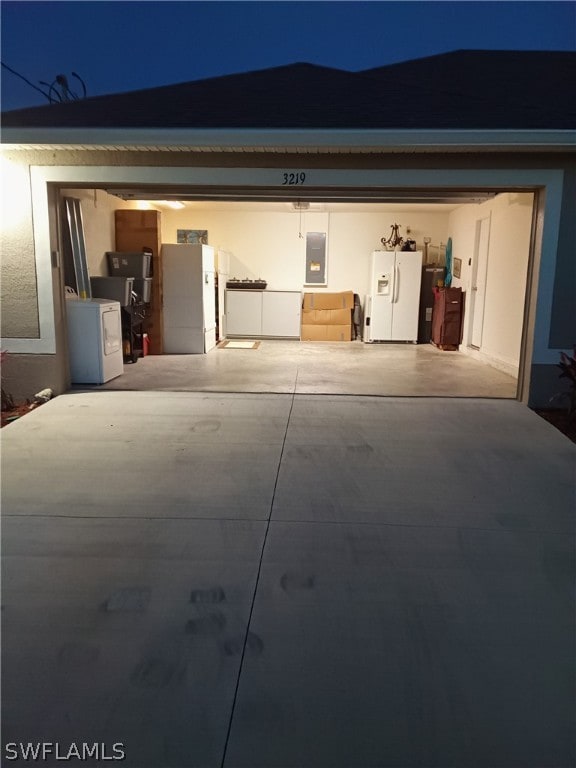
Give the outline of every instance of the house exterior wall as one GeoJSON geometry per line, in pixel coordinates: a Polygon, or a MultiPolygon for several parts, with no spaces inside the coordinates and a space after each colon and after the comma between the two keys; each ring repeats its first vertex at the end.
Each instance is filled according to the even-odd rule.
{"type": "MultiPolygon", "coordinates": [[[[571,351],[576,347],[576,169],[576,163],[573,161],[566,164],[564,175],[564,190],[561,217],[559,226],[557,262],[554,277],[553,310],[551,318],[549,344],[550,348],[571,351]]],[[[564,395],[569,391],[569,382],[566,378],[559,379],[559,369],[554,365],[536,363],[531,366],[530,404],[545,407],[552,405],[564,407],[568,401],[564,395]]]]}
{"type": "Polygon", "coordinates": [[[452,256],[462,260],[461,278],[453,278],[452,285],[463,289],[467,293],[468,303],[465,319],[462,350],[466,351],[470,340],[472,315],[471,308],[472,266],[468,263],[474,258],[476,221],[489,217],[490,222],[484,320],[482,337],[481,356],[488,362],[516,376],[520,360],[526,284],[533,212],[533,193],[502,193],[492,200],[478,205],[461,207],[449,215],[449,229],[453,244],[452,256]]]}
{"type": "Polygon", "coordinates": [[[28,164],[2,157],[0,178],[2,198],[0,238],[1,260],[0,282],[1,286],[1,320],[2,336],[9,338],[37,338],[39,334],[39,326],[36,295],[36,277],[34,243],[32,227],[32,205],[28,164]]]}
{"type": "MultiPolygon", "coordinates": [[[[56,354],[33,354],[19,353],[9,354],[3,364],[1,371],[3,388],[18,400],[29,398],[42,389],[51,388],[56,395],[65,391],[69,385],[69,372],[67,346],[66,317],[64,307],[64,298],[61,260],[53,259],[50,270],[50,280],[53,303],[53,316],[56,344],[56,354]]],[[[58,196],[56,190],[50,189],[48,197],[48,211],[50,222],[50,250],[56,252],[58,245],[58,196]]],[[[34,302],[28,302],[28,308],[36,317],[36,335],[31,338],[38,338],[38,308],[36,288],[36,275],[33,271],[34,282],[31,287],[34,297],[34,302]]],[[[2,227],[5,234],[9,234],[9,227],[4,228],[4,220],[2,227]]],[[[13,318],[17,321],[20,316],[16,310],[13,318]]],[[[2,251],[3,262],[7,255],[2,251]]],[[[7,338],[7,333],[3,330],[3,337],[7,338]]]]}
{"type": "MultiPolygon", "coordinates": [[[[548,381],[555,372],[556,343],[569,349],[574,326],[574,308],[567,300],[569,290],[565,278],[573,268],[573,225],[569,220],[573,206],[574,174],[574,156],[561,153],[540,154],[499,152],[471,154],[467,153],[416,152],[411,154],[330,154],[326,152],[316,154],[214,153],[98,151],[93,150],[67,151],[35,150],[31,151],[3,151],[3,161],[19,167],[20,182],[10,186],[10,195],[5,195],[3,217],[3,292],[7,299],[3,307],[3,337],[11,340],[38,339],[38,299],[34,277],[35,250],[33,222],[31,218],[30,187],[25,181],[33,166],[132,167],[153,167],[201,169],[223,168],[246,169],[296,169],[300,168],[350,171],[352,177],[356,171],[390,170],[391,178],[398,179],[418,170],[436,171],[441,178],[451,171],[472,171],[480,177],[489,169],[500,172],[502,179],[508,170],[512,174],[523,171],[565,171],[566,183],[562,190],[562,209],[558,221],[548,222],[547,244],[538,278],[540,282],[550,280],[554,282],[552,298],[539,308],[540,324],[535,323],[541,351],[530,361],[535,381],[548,381]],[[7,198],[21,217],[16,224],[11,214],[6,212],[7,198]],[[541,328],[549,329],[548,352],[542,347],[541,328]]],[[[551,386],[532,387],[528,399],[534,405],[546,399],[551,386]]],[[[38,356],[38,370],[55,368],[49,353],[38,356]]],[[[23,384],[23,389],[13,392],[17,396],[29,396],[32,387],[23,384]]],[[[18,353],[12,356],[12,369],[19,367],[18,353]]],[[[62,342],[58,340],[56,354],[61,356],[62,342]]],[[[38,282],[37,289],[47,288],[38,282]]]]}
{"type": "Polygon", "coordinates": [[[573,161],[566,166],[564,173],[564,191],[558,242],[558,253],[554,284],[554,311],[552,316],[549,341],[552,348],[566,348],[571,349],[576,343],[576,222],[576,162],[573,161]]]}

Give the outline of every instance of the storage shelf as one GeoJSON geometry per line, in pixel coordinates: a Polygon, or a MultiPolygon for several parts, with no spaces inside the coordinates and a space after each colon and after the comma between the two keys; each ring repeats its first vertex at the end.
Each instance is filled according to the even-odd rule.
{"type": "Polygon", "coordinates": [[[135,303],[121,308],[122,333],[124,362],[136,363],[139,358],[144,356],[144,332],[143,325],[146,319],[146,304],[142,303],[135,303]]]}

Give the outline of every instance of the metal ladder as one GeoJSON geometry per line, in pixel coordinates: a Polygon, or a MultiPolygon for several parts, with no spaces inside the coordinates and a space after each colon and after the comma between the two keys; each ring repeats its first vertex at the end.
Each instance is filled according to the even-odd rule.
{"type": "Polygon", "coordinates": [[[64,200],[69,232],[76,283],[76,288],[79,298],[86,299],[92,298],[92,294],[87,262],[83,223],[81,207],[81,202],[79,199],[66,197],[64,200]]]}

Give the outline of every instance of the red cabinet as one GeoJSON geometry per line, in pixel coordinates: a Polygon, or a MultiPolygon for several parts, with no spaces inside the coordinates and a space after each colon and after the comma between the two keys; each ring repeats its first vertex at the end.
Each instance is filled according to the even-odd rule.
{"type": "Polygon", "coordinates": [[[462,341],[464,306],[464,294],[461,288],[434,288],[435,297],[432,320],[432,342],[441,349],[456,350],[462,341]]]}

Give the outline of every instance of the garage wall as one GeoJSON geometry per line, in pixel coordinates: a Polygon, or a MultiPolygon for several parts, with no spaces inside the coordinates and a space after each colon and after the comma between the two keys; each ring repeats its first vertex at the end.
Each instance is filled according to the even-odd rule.
{"type": "Polygon", "coordinates": [[[90,276],[107,275],[106,252],[115,249],[114,212],[116,208],[123,207],[119,200],[108,195],[105,191],[84,189],[61,190],[61,198],[69,197],[81,200],[81,206],[85,239],[88,268],[90,276]]]}
{"type": "MultiPolygon", "coordinates": [[[[448,229],[448,213],[444,211],[435,213],[394,212],[388,213],[323,212],[269,211],[262,210],[221,211],[192,207],[180,210],[161,209],[162,242],[177,243],[177,229],[207,229],[209,244],[230,253],[230,277],[265,279],[272,290],[303,290],[304,286],[306,231],[327,232],[328,264],[328,286],[308,289],[334,291],[353,290],[363,298],[368,289],[368,277],[371,251],[382,247],[380,238],[390,236],[392,223],[402,222],[401,233],[405,235],[406,226],[423,250],[423,236],[430,236],[435,244],[446,242],[448,229]]],[[[140,203],[122,201],[102,191],[90,190],[64,190],[61,195],[75,197],[81,200],[90,276],[107,275],[105,252],[114,249],[114,210],[143,207],[140,203]]]]}
{"type": "Polygon", "coordinates": [[[448,212],[430,213],[399,212],[389,213],[349,213],[331,214],[330,239],[330,259],[329,268],[330,278],[335,284],[334,290],[344,290],[346,281],[356,278],[354,291],[360,295],[362,302],[369,288],[369,275],[371,252],[382,248],[381,239],[390,237],[392,224],[397,223],[401,225],[401,235],[406,237],[406,226],[411,228],[410,237],[416,240],[419,251],[424,249],[423,236],[431,237],[435,246],[446,242],[448,234],[448,212]]]}
{"type": "MultiPolygon", "coordinates": [[[[453,257],[462,259],[461,279],[454,278],[452,284],[466,291],[468,308],[471,289],[471,267],[468,262],[474,255],[476,223],[480,218],[491,217],[484,321],[481,354],[486,361],[515,375],[519,364],[532,219],[533,194],[505,193],[481,205],[463,206],[449,214],[449,229],[453,244],[453,257]]],[[[465,316],[463,351],[467,351],[471,317],[468,310],[465,316]]]]}
{"type": "Polygon", "coordinates": [[[368,289],[369,262],[371,251],[381,247],[380,238],[389,236],[391,225],[397,221],[403,225],[402,233],[409,224],[418,243],[424,235],[432,237],[435,243],[446,242],[448,228],[448,213],[362,213],[346,212],[340,213],[294,212],[243,211],[231,212],[190,209],[175,211],[162,211],[162,240],[167,243],[176,243],[178,229],[207,229],[208,242],[216,248],[231,252],[230,276],[240,278],[262,278],[267,280],[269,289],[302,290],[304,285],[305,249],[305,231],[327,231],[328,263],[328,285],[324,288],[315,287],[310,289],[333,291],[352,290],[363,297],[368,289]]]}
{"type": "Polygon", "coordinates": [[[241,211],[221,212],[186,210],[176,211],[162,211],[162,242],[167,243],[177,243],[177,229],[199,229],[208,231],[208,243],[218,249],[230,252],[230,276],[240,278],[264,278],[271,289],[297,289],[301,287],[304,264],[302,244],[299,234],[297,217],[288,213],[255,212],[241,211]]]}

